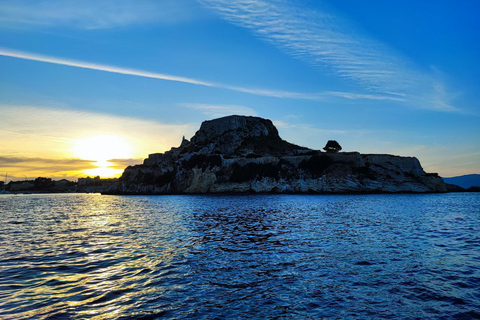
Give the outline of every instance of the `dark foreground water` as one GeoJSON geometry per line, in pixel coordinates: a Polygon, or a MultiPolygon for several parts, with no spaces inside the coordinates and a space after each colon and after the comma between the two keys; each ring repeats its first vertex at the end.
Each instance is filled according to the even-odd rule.
{"type": "Polygon", "coordinates": [[[143,196],[133,197],[89,195],[0,195],[0,319],[7,319],[347,319],[465,319],[480,318],[480,194],[465,194],[332,196],[143,196]]]}

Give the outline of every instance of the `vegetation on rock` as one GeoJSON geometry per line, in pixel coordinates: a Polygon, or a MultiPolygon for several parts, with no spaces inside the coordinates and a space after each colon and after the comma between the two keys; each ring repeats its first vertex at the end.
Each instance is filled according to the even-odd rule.
{"type": "Polygon", "coordinates": [[[342,148],[339,143],[335,140],[329,140],[326,145],[323,149],[327,152],[337,153],[338,152],[342,150],[342,148]]]}

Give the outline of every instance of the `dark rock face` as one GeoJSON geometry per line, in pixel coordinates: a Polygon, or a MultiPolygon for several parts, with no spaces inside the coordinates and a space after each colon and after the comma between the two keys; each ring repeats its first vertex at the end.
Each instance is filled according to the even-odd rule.
{"type": "Polygon", "coordinates": [[[417,158],[386,155],[362,155],[358,153],[326,153],[294,145],[281,139],[277,130],[270,120],[254,117],[231,116],[203,122],[200,129],[190,141],[183,139],[180,147],[174,148],[163,154],[152,154],[144,160],[144,164],[126,168],[119,182],[110,189],[108,193],[117,194],[207,193],[254,192],[287,193],[363,193],[424,192],[447,192],[446,186],[442,179],[435,174],[425,174],[417,158]]]}
{"type": "Polygon", "coordinates": [[[278,131],[270,120],[254,117],[236,116],[234,115],[213,120],[203,122],[199,130],[192,139],[192,143],[197,144],[202,144],[210,143],[216,140],[221,139],[227,135],[231,136],[236,135],[243,137],[241,138],[252,137],[259,137],[271,135],[278,136],[278,131]]]}
{"type": "Polygon", "coordinates": [[[448,192],[464,192],[467,190],[459,186],[452,184],[450,184],[446,183],[446,187],[448,192]]]}
{"type": "Polygon", "coordinates": [[[279,136],[278,131],[270,120],[254,117],[249,117],[233,115],[209,121],[203,122],[200,128],[192,138],[190,144],[183,152],[193,152],[205,154],[220,154],[225,156],[240,155],[244,153],[248,150],[262,152],[262,154],[281,153],[288,149],[303,149],[283,141],[279,136]]]}

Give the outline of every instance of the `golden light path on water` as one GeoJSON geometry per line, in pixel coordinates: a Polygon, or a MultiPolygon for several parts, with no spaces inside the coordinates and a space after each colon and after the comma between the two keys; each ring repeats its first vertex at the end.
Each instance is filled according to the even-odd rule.
{"type": "Polygon", "coordinates": [[[85,160],[91,160],[97,167],[95,168],[84,170],[83,173],[89,176],[100,176],[104,178],[107,178],[119,176],[123,171],[122,169],[113,168],[112,159],[127,159],[132,157],[133,153],[133,149],[131,145],[126,139],[116,135],[94,135],[79,139],[74,146],[72,151],[75,156],[85,160]]]}

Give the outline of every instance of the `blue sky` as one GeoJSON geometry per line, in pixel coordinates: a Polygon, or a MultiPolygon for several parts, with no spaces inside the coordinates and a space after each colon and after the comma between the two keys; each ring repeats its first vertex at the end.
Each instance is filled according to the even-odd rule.
{"type": "Polygon", "coordinates": [[[480,172],[479,86],[480,30],[480,4],[474,0],[375,1],[187,0],[49,1],[9,0],[0,2],[0,119],[0,171],[11,172],[12,177],[33,177],[40,174],[56,177],[82,177],[86,165],[96,166],[83,155],[74,153],[75,145],[91,136],[106,135],[119,137],[127,142],[130,153],[111,154],[113,164],[119,171],[125,164],[138,163],[150,153],[161,152],[179,144],[182,135],[191,138],[203,120],[231,114],[256,115],[274,120],[283,139],[320,150],[330,138],[339,141],[345,151],[358,151],[364,153],[386,153],[418,157],[426,171],[448,176],[480,172]],[[50,164],[67,158],[69,164],[58,169],[50,164]]]}

